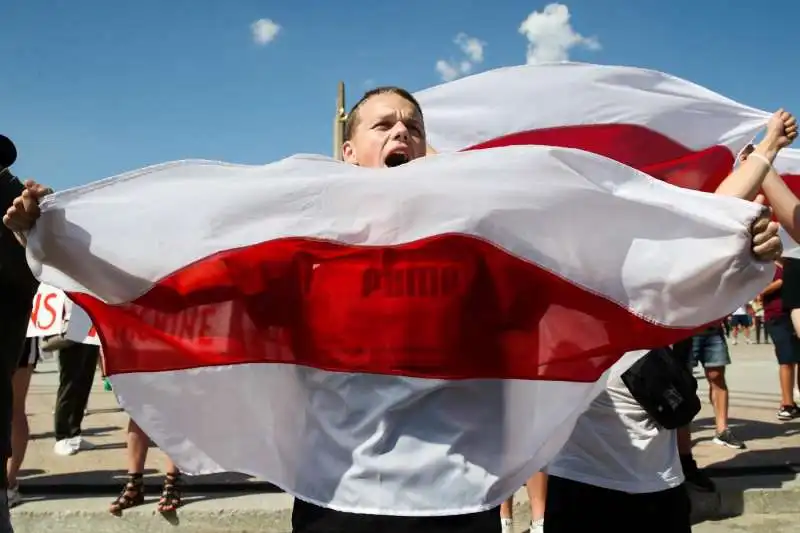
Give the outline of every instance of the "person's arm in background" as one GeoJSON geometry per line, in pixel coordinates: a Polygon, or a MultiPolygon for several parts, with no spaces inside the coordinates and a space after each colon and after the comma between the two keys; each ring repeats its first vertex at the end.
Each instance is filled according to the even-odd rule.
{"type": "MultiPolygon", "coordinates": [[[[789,145],[797,136],[797,124],[794,116],[780,109],[769,120],[765,137],[742,162],[739,167],[735,170],[720,184],[715,193],[728,196],[732,196],[752,201],[756,198],[772,168],[772,164],[780,150],[789,145]]],[[[768,199],[772,204],[772,198],[768,199]]]]}
{"type": "Polygon", "coordinates": [[[783,279],[777,279],[772,282],[764,289],[762,293],[762,297],[770,294],[778,290],[782,287],[783,283],[783,279]]]}

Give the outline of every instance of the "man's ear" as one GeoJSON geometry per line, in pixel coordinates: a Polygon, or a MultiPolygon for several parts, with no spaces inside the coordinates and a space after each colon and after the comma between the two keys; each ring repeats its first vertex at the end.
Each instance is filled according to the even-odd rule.
{"type": "Polygon", "coordinates": [[[345,141],[342,145],[342,157],[345,162],[352,164],[357,164],[357,159],[355,150],[351,141],[345,141]]]}

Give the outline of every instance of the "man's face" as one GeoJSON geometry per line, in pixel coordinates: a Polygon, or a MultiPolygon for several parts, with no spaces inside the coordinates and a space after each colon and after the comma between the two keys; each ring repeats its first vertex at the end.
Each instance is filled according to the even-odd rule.
{"type": "Polygon", "coordinates": [[[386,93],[373,96],[361,105],[358,111],[358,119],[350,140],[346,141],[342,148],[344,160],[349,163],[366,167],[396,166],[426,155],[425,131],[423,121],[414,104],[397,94],[386,93]]]}

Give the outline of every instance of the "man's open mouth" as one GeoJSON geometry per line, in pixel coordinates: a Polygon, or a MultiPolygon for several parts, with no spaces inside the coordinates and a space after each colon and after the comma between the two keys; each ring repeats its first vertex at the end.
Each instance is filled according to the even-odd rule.
{"type": "Polygon", "coordinates": [[[402,152],[394,152],[387,156],[384,162],[386,167],[396,167],[409,162],[410,159],[408,155],[402,152]]]}

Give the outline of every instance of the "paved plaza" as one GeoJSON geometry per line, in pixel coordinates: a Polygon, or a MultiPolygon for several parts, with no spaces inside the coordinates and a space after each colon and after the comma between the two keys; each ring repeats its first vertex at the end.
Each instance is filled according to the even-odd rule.
{"type": "MultiPolygon", "coordinates": [[[[287,531],[291,498],[260,482],[235,474],[187,478],[186,506],[174,518],[166,519],[154,512],[164,458],[157,448],[152,448],[147,463],[148,487],[152,502],[138,509],[130,510],[120,519],[107,514],[107,507],[124,483],[126,470],[124,430],[128,417],[118,409],[113,393],[104,391],[98,377],[89,404],[83,435],[97,447],[70,457],[60,457],[53,453],[53,409],[58,376],[56,362],[44,361],[34,376],[28,400],[32,437],[21,482],[27,500],[13,512],[17,533],[59,531],[167,531],[179,524],[192,532],[207,533],[222,531],[287,531]]],[[[776,365],[771,345],[739,345],[731,347],[733,363],[728,372],[731,392],[731,427],[749,448],[742,451],[727,449],[713,443],[713,412],[708,404],[705,384],[701,381],[702,412],[697,418],[693,435],[698,463],[707,466],[725,491],[722,503],[715,500],[710,514],[746,514],[738,519],[741,529],[720,529],[735,522],[705,522],[695,528],[698,533],[715,533],[729,530],[782,532],[780,520],[795,523],[796,518],[786,514],[800,512],[800,503],[796,473],[800,466],[800,420],[780,423],[775,416],[779,401],[776,365]]],[[[520,498],[520,509],[524,508],[524,498],[520,498]]]]}

